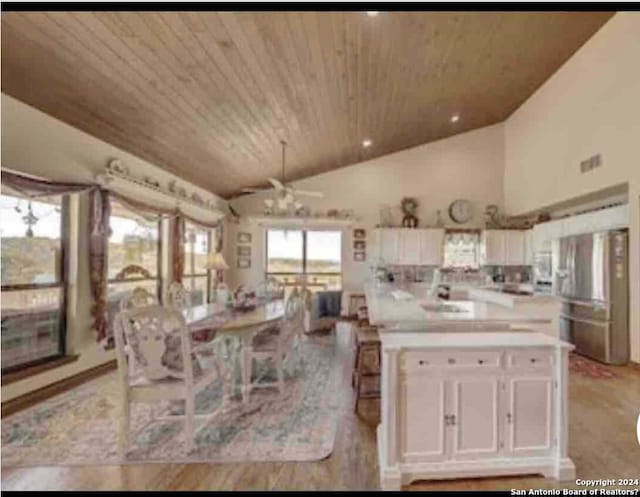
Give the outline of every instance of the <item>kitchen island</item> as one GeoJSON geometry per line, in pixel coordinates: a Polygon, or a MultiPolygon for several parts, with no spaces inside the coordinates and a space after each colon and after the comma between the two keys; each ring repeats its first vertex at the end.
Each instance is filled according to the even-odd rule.
{"type": "Polygon", "coordinates": [[[573,479],[576,469],[567,454],[567,395],[568,353],[572,346],[546,334],[525,330],[523,326],[535,327],[541,320],[492,303],[467,301],[440,302],[422,295],[412,295],[392,287],[372,285],[365,289],[370,321],[379,327],[382,353],[381,422],[378,428],[378,448],[381,488],[397,490],[415,480],[540,473],[558,479],[573,479]]]}

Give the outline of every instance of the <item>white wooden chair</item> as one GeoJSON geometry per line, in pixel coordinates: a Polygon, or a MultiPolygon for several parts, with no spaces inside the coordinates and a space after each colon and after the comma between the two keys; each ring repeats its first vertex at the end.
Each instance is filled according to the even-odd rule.
{"type": "Polygon", "coordinates": [[[212,347],[211,343],[193,347],[184,318],[180,312],[156,305],[121,311],[116,317],[119,325],[115,327],[116,354],[122,391],[122,414],[121,418],[119,448],[121,457],[125,457],[129,448],[130,426],[130,407],[133,402],[185,401],[185,415],[169,416],[170,419],[185,417],[187,450],[192,450],[195,446],[195,417],[209,418],[219,411],[202,416],[195,416],[195,397],[197,393],[223,374],[224,365],[218,356],[209,370],[194,366],[193,355],[203,346],[212,347]]]}
{"type": "Polygon", "coordinates": [[[265,280],[261,281],[256,287],[256,296],[261,299],[272,300],[279,299],[283,299],[285,295],[285,284],[273,277],[270,277],[265,280]]]}
{"type": "Polygon", "coordinates": [[[148,306],[158,305],[158,297],[144,288],[140,287],[136,287],[130,294],[122,298],[120,302],[120,310],[122,311],[134,308],[138,308],[148,306]]]}
{"type": "MultiPolygon", "coordinates": [[[[140,308],[150,306],[159,305],[157,296],[151,293],[146,289],[142,287],[136,287],[132,292],[121,299],[119,305],[120,311],[124,311],[136,308],[140,308]]],[[[121,326],[121,322],[117,319],[114,319],[113,325],[114,334],[117,335],[119,331],[117,328],[121,326]]],[[[131,361],[129,363],[130,374],[135,375],[135,362],[131,361]]],[[[128,354],[129,352],[129,345],[125,343],[125,349],[128,354]]]]}
{"type": "Polygon", "coordinates": [[[189,292],[181,283],[174,281],[168,286],[165,302],[166,306],[173,309],[181,311],[192,306],[191,300],[191,296],[189,292]]]}
{"type": "Polygon", "coordinates": [[[294,288],[285,305],[285,313],[279,327],[271,328],[266,332],[256,333],[252,341],[251,360],[252,373],[254,360],[259,361],[269,360],[274,362],[277,372],[277,380],[273,382],[259,382],[260,378],[252,381],[250,377],[244,380],[248,382],[249,392],[254,388],[277,387],[281,394],[284,390],[284,375],[285,361],[291,366],[296,343],[303,328],[303,303],[298,289],[294,288]]]}

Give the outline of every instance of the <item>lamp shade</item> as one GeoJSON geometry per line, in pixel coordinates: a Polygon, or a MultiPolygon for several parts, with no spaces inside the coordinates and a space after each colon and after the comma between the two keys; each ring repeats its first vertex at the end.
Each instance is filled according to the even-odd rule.
{"type": "Polygon", "coordinates": [[[219,251],[215,253],[209,253],[206,261],[205,268],[209,270],[226,270],[230,268],[219,251]]]}

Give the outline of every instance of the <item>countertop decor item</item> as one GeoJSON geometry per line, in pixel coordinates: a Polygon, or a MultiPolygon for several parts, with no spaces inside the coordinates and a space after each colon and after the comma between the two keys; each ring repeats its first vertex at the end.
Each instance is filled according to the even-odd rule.
{"type": "Polygon", "coordinates": [[[470,221],[473,215],[473,209],[472,205],[470,201],[465,199],[457,199],[452,202],[449,207],[449,216],[455,223],[462,224],[470,221]]]}
{"type": "Polygon", "coordinates": [[[409,197],[404,197],[401,202],[401,208],[403,213],[402,226],[409,228],[418,228],[418,218],[416,217],[416,213],[418,206],[418,202],[415,198],[409,197]]]}

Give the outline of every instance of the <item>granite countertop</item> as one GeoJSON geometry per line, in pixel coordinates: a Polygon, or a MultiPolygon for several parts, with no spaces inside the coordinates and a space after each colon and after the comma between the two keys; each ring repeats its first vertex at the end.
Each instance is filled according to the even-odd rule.
{"type": "Polygon", "coordinates": [[[369,318],[370,322],[375,325],[382,326],[387,329],[425,331],[469,325],[476,323],[501,325],[508,324],[536,324],[549,323],[549,319],[535,317],[495,303],[475,301],[443,301],[420,294],[414,294],[387,284],[378,285],[373,284],[365,286],[369,318]],[[399,289],[404,294],[397,294],[399,289]]]}
{"type": "Polygon", "coordinates": [[[529,304],[531,303],[542,304],[559,302],[559,299],[554,295],[543,293],[533,293],[529,295],[522,295],[504,292],[499,288],[483,287],[485,288],[469,288],[469,295],[472,299],[492,302],[496,304],[504,305],[508,307],[512,307],[517,304],[529,304]]]}

